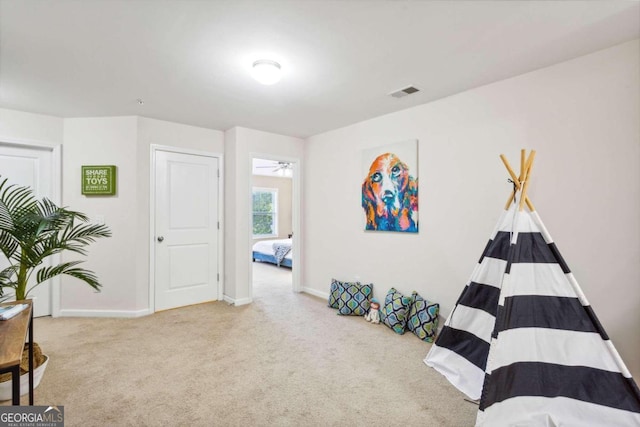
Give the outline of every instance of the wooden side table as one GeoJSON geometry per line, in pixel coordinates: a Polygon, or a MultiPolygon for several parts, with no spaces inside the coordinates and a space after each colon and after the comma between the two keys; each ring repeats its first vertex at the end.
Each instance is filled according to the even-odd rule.
{"type": "Polygon", "coordinates": [[[29,347],[29,405],[34,405],[33,380],[33,366],[34,362],[33,353],[33,311],[32,300],[24,300],[0,304],[0,306],[15,304],[28,304],[27,308],[9,320],[0,320],[0,373],[12,372],[12,405],[20,405],[20,365],[28,331],[29,347]]]}

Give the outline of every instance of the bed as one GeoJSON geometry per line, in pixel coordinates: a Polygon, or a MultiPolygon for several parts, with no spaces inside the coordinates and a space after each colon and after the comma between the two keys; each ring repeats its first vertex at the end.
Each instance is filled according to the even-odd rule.
{"type": "Polygon", "coordinates": [[[273,264],[290,268],[292,267],[292,239],[274,239],[272,240],[263,240],[259,241],[253,245],[252,253],[253,261],[269,262],[273,264]]]}

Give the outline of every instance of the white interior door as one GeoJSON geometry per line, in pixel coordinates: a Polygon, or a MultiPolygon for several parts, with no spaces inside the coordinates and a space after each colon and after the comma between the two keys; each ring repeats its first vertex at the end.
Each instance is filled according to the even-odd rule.
{"type": "Polygon", "coordinates": [[[155,237],[155,311],[215,300],[218,295],[218,241],[219,237],[218,222],[218,158],[157,150],[155,154],[155,237]]]}
{"type": "MultiPolygon", "coordinates": [[[[0,144],[0,173],[2,179],[7,178],[13,184],[32,187],[37,198],[46,197],[53,200],[53,153],[51,149],[0,144]]],[[[34,305],[34,316],[44,316],[51,315],[51,283],[46,282],[35,288],[29,295],[34,305]]],[[[3,269],[9,265],[4,255],[0,255],[0,269],[3,269]]],[[[34,283],[34,276],[30,280],[28,288],[34,283]]],[[[46,260],[45,266],[50,265],[50,260],[46,260]]]]}

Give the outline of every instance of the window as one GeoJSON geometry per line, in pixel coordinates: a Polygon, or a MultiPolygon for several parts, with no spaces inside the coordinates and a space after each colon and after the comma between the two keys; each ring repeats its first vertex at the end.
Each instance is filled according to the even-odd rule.
{"type": "Polygon", "coordinates": [[[277,222],[278,190],[273,188],[257,188],[253,187],[253,238],[278,237],[277,222]]]}

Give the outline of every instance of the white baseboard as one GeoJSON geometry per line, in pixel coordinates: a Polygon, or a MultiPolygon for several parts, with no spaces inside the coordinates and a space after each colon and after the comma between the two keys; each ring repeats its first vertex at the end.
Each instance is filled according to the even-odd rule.
{"type": "Polygon", "coordinates": [[[328,300],[329,296],[329,293],[324,292],[316,290],[316,289],[306,287],[302,287],[302,292],[303,292],[328,300]]]}
{"type": "Polygon", "coordinates": [[[127,318],[133,318],[140,317],[152,314],[149,309],[126,311],[128,310],[84,310],[64,309],[59,310],[59,317],[94,317],[127,318]]]}
{"type": "Polygon", "coordinates": [[[224,301],[231,305],[238,306],[249,304],[253,302],[251,298],[246,298],[234,299],[224,294],[223,299],[224,301]]]}

